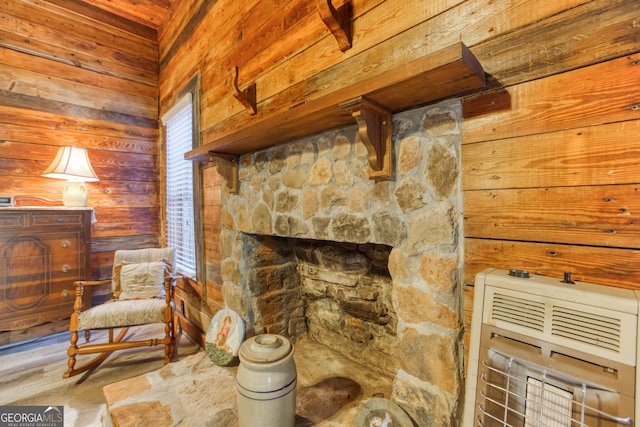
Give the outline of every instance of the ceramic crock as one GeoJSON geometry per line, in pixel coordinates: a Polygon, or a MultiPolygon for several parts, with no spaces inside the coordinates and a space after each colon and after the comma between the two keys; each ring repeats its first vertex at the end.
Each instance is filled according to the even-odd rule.
{"type": "Polygon", "coordinates": [[[293,358],[294,348],[291,342],[285,337],[274,334],[263,334],[248,339],[240,346],[239,355],[240,362],[237,372],[237,394],[239,427],[293,427],[295,423],[295,414],[297,375],[295,363],[293,358]]]}

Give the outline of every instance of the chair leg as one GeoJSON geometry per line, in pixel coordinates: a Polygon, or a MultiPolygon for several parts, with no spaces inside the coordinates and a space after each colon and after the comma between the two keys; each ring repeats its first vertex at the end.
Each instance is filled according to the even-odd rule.
{"type": "Polygon", "coordinates": [[[181,327],[177,313],[173,315],[173,333],[174,339],[180,332],[181,334],[181,327]]]}
{"type": "Polygon", "coordinates": [[[75,365],[76,361],[76,354],[78,354],[78,348],[77,343],[78,339],[78,335],[77,331],[72,331],[70,341],[70,346],[67,352],[69,358],[67,363],[68,367],[66,372],[63,374],[63,378],[67,378],[73,375],[75,365]]]}
{"type": "Polygon", "coordinates": [[[164,362],[165,364],[170,363],[172,359],[174,354],[175,346],[175,340],[174,321],[172,316],[170,321],[165,324],[165,339],[164,337],[165,345],[165,353],[164,362]]]}
{"type": "MultiPolygon", "coordinates": [[[[63,374],[63,378],[67,378],[84,372],[98,365],[108,357],[116,348],[109,348],[107,344],[102,344],[79,347],[77,346],[78,336],[77,331],[72,331],[70,342],[72,342],[67,352],[69,357],[67,371],[63,374]],[[98,355],[80,367],[75,369],[76,359],[75,355],[82,354],[89,354],[91,353],[98,353],[98,355]],[[99,350],[101,346],[105,348],[104,352],[99,350]]],[[[121,343],[129,329],[128,327],[122,329],[114,339],[113,329],[108,330],[109,344],[118,345],[116,344],[121,343]]]]}

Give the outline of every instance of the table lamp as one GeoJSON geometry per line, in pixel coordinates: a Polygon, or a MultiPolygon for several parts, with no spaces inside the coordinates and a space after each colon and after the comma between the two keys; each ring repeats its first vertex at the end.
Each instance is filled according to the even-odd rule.
{"type": "Polygon", "coordinates": [[[55,158],[50,166],[43,172],[42,176],[52,178],[63,179],[67,180],[63,193],[63,204],[68,207],[85,207],[87,203],[88,194],[85,182],[93,182],[99,180],[93,169],[89,160],[87,150],[84,148],[65,146],[67,147],[60,147],[55,158]]]}

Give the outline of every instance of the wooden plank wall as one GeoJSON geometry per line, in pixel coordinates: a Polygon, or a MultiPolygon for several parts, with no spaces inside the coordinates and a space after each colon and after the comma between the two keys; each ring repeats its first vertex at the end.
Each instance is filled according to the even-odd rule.
{"type": "MultiPolygon", "coordinates": [[[[203,144],[213,140],[219,133],[245,125],[253,120],[231,94],[230,83],[231,67],[239,67],[239,87],[256,81],[259,112],[293,107],[323,89],[315,79],[319,72],[335,74],[334,85],[403,63],[462,40],[481,61],[490,80],[487,89],[463,99],[464,116],[462,153],[465,239],[464,280],[468,323],[474,274],[486,267],[521,268],[558,277],[570,270],[576,279],[593,281],[612,286],[637,288],[640,269],[638,246],[638,178],[639,60],[640,43],[637,0],[558,0],[553,2],[472,0],[352,0],[353,47],[343,53],[320,20],[312,2],[300,0],[263,1],[255,0],[178,0],[173,3],[172,19],[159,29],[160,71],[160,112],[169,108],[177,91],[197,72],[202,76],[202,118],[203,144]]],[[[219,207],[205,196],[205,242],[207,249],[207,270],[219,272],[219,207]]],[[[213,179],[206,192],[219,193],[219,180],[208,168],[204,180],[213,179]]],[[[218,278],[207,281],[213,300],[220,297],[218,278]]],[[[334,0],[337,8],[345,1],[334,0]]]]}
{"type": "Polygon", "coordinates": [[[585,3],[476,46],[474,50],[491,76],[493,89],[464,100],[462,163],[465,249],[464,275],[465,289],[465,325],[470,325],[474,275],[488,266],[507,269],[517,268],[558,278],[571,271],[573,279],[640,290],[640,142],[637,137],[640,126],[640,38],[637,3],[632,1],[594,2],[585,3]]]}
{"type": "MultiPolygon", "coordinates": [[[[160,176],[158,144],[158,53],[157,32],[89,6],[81,7],[80,2],[21,0],[1,1],[0,14],[0,155],[0,194],[20,197],[36,196],[60,200],[65,182],[39,176],[53,159],[59,146],[72,145],[88,148],[90,160],[101,181],[88,184],[89,194],[88,204],[95,209],[97,221],[92,228],[92,278],[110,277],[114,249],[153,246],[160,244],[160,176]]],[[[20,205],[37,205],[37,201],[26,199],[20,205]]]]}

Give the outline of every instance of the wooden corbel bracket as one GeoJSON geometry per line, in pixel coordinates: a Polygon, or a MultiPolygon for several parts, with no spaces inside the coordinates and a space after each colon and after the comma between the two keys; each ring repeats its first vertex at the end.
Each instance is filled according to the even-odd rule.
{"type": "Polygon", "coordinates": [[[239,190],[238,175],[238,155],[210,152],[209,154],[211,161],[216,165],[218,173],[225,178],[226,184],[229,191],[234,194],[237,194],[239,190]]]}
{"type": "Polygon", "coordinates": [[[389,179],[393,177],[392,158],[393,153],[392,144],[392,114],[390,110],[364,97],[358,97],[340,104],[341,108],[351,112],[352,116],[357,122],[359,135],[368,152],[370,168],[369,169],[369,176],[373,179],[389,179]]]}
{"type": "Polygon", "coordinates": [[[234,66],[232,69],[232,93],[235,98],[246,108],[250,115],[255,115],[257,112],[256,83],[254,82],[249,85],[246,89],[240,90],[238,86],[238,67],[234,66]]]}
{"type": "Polygon", "coordinates": [[[352,47],[351,22],[352,9],[350,0],[337,9],[334,8],[330,0],[316,0],[316,8],[322,20],[336,40],[341,51],[344,52],[352,47]]]}

